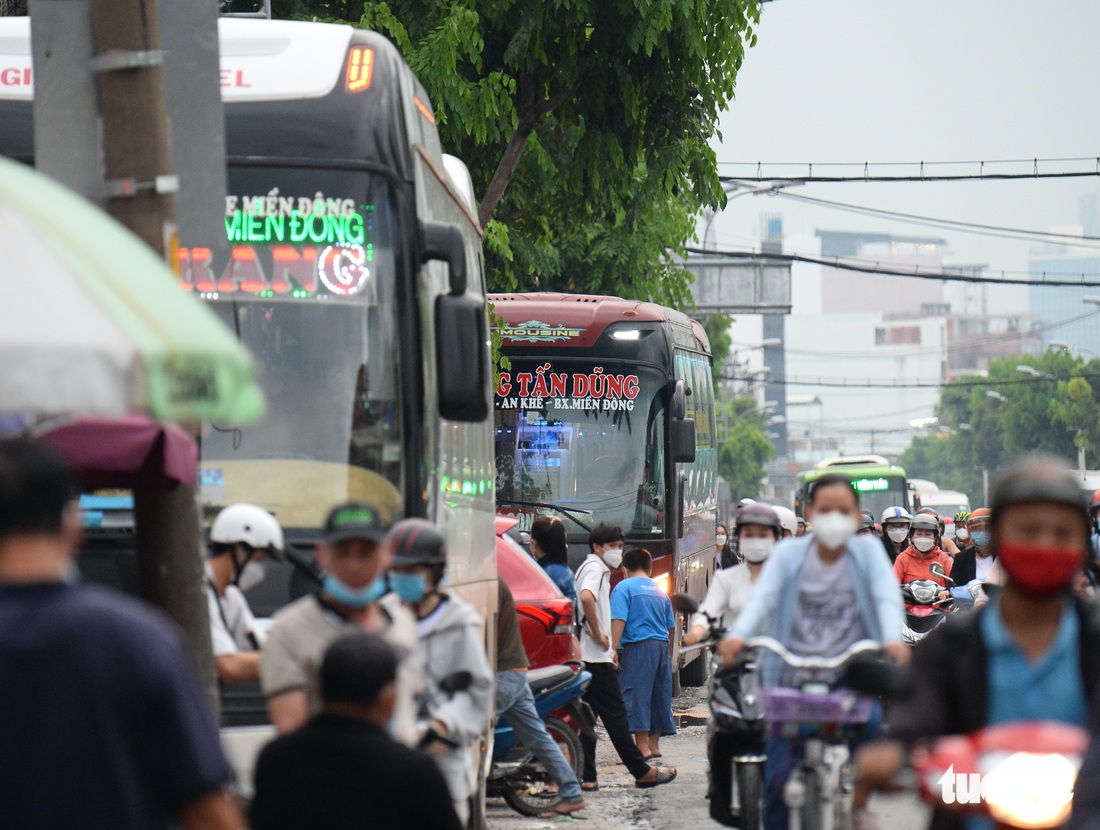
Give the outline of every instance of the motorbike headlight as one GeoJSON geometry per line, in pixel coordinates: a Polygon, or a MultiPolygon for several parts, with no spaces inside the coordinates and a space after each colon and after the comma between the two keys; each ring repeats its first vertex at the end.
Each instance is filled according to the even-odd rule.
{"type": "Polygon", "coordinates": [[[913,597],[919,602],[924,603],[930,603],[935,599],[939,589],[932,587],[923,585],[919,585],[912,588],[913,597]]]}
{"type": "Polygon", "coordinates": [[[988,770],[982,781],[982,794],[990,814],[995,821],[1026,830],[1042,830],[1059,826],[1067,820],[1070,814],[1073,792],[1079,760],[1060,754],[1015,752],[987,756],[981,765],[988,770]]]}

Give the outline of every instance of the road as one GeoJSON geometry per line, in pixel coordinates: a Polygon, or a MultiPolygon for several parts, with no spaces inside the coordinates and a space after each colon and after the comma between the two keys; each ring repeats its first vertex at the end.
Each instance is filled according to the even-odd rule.
{"type": "MultiPolygon", "coordinates": [[[[721,827],[709,819],[706,795],[706,779],[705,726],[697,724],[705,722],[706,709],[700,699],[703,689],[693,689],[677,700],[678,718],[684,724],[676,736],[662,740],[662,763],[676,767],[679,777],[670,784],[648,790],[634,789],[632,778],[621,764],[609,741],[601,736],[597,757],[601,788],[598,792],[587,794],[588,807],[580,813],[584,830],[706,830],[721,827]]],[[[892,830],[924,830],[927,826],[927,811],[914,794],[875,797],[871,804],[880,828],[892,830]]],[[[490,800],[488,808],[490,830],[553,830],[576,820],[563,818],[544,820],[523,817],[511,811],[502,800],[490,800]]]]}

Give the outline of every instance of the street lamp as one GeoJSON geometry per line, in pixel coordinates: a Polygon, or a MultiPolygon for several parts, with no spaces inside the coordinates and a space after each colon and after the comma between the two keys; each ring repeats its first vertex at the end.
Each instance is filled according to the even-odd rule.
{"type": "Polygon", "coordinates": [[[1038,371],[1035,367],[1025,364],[1020,364],[1015,367],[1016,371],[1030,375],[1034,377],[1044,378],[1050,380],[1058,380],[1055,375],[1038,371]]]}
{"type": "MultiPolygon", "coordinates": [[[[1078,348],[1064,340],[1050,340],[1048,343],[1048,348],[1052,347],[1061,350],[1072,352],[1078,352],[1090,355],[1095,358],[1100,357],[1097,353],[1091,351],[1086,349],[1082,349],[1078,348]]],[[[1091,298],[1093,299],[1100,300],[1100,298],[1091,298]]]]}
{"type": "Polygon", "coordinates": [[[786,417],[781,415],[776,415],[768,419],[765,423],[766,426],[775,426],[788,423],[786,417]]]}
{"type": "Polygon", "coordinates": [[[985,394],[988,397],[996,400],[1000,402],[1004,402],[1008,399],[1000,393],[993,390],[986,390],[985,394]]]}
{"type": "Polygon", "coordinates": [[[1088,304],[1100,305],[1100,297],[1092,296],[1087,296],[1082,298],[1082,302],[1088,304]]]}

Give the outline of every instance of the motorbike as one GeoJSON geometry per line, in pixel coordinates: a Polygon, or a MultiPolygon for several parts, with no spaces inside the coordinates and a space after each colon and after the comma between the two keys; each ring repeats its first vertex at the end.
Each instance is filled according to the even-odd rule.
{"type": "MultiPolygon", "coordinates": [[[[765,750],[765,725],[761,705],[759,663],[754,650],[746,649],[732,668],[726,669],[719,658],[715,660],[710,701],[710,716],[707,735],[709,813],[712,820],[724,826],[758,830],[762,826],[765,750]]],[[[681,647],[681,652],[706,648],[721,639],[725,631],[720,620],[706,615],[709,626],[708,636],[701,644],[681,647]]],[[[698,602],[688,594],[678,594],[672,598],[675,609],[688,614],[698,612],[698,602]]]]}
{"type": "MultiPolygon", "coordinates": [[[[568,664],[533,670],[526,674],[534,698],[536,710],[542,719],[547,731],[559,746],[580,780],[582,774],[583,756],[579,733],[595,739],[595,719],[589,707],[580,699],[592,676],[578,664],[568,664]]],[[[487,796],[503,797],[510,807],[522,815],[536,816],[553,810],[561,800],[557,786],[543,765],[528,748],[518,743],[516,733],[503,715],[495,727],[492,762],[487,781],[487,796]]]]}
{"type": "MultiPolygon", "coordinates": [[[[939,599],[940,592],[944,590],[944,586],[931,579],[922,579],[901,585],[901,591],[906,607],[906,616],[902,631],[903,642],[910,646],[915,646],[933,630],[945,621],[953,602],[951,599],[943,600],[939,599]]],[[[942,566],[937,562],[933,562],[930,568],[933,575],[943,580],[949,588],[955,584],[944,572],[942,566]]]]}
{"type": "Polygon", "coordinates": [[[946,736],[915,746],[909,759],[920,792],[925,801],[938,809],[988,816],[1000,828],[1043,830],[1062,826],[1069,818],[1076,777],[1089,741],[1088,733],[1079,727],[1048,721],[1014,721],[987,727],[971,734],[946,736]]]}

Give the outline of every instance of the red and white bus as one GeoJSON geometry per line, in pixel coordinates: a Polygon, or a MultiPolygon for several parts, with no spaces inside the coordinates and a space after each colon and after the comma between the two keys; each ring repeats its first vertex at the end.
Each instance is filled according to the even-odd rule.
{"type": "MultiPolygon", "coordinates": [[[[654,555],[654,578],[670,593],[685,591],[701,599],[713,574],[717,515],[717,455],[710,345],[702,326],[681,312],[650,303],[599,296],[536,293],[489,295],[494,314],[501,317],[502,352],[512,364],[500,372],[494,401],[497,512],[518,516],[525,527],[538,515],[551,512],[565,520],[573,568],[587,555],[588,530],[604,520],[622,526],[628,547],[643,546],[654,555]]],[[[705,661],[697,658],[684,669],[680,679],[686,685],[698,685],[705,677],[705,661]]]]}

